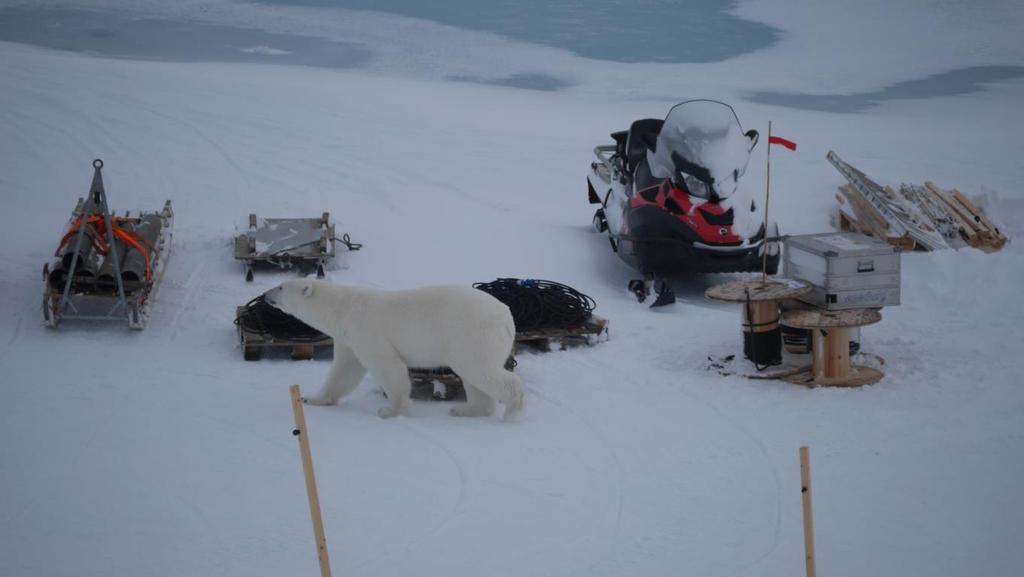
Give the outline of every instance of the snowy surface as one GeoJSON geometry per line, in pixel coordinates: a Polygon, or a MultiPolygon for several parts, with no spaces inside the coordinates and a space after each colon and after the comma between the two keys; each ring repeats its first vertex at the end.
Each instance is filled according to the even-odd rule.
{"type": "MultiPolygon", "coordinates": [[[[973,20],[969,3],[903,3],[889,14],[873,3],[790,7],[785,18],[744,3],[737,12],[791,32],[778,46],[717,64],[603,66],[562,52],[464,32],[479,50],[456,50],[444,27],[391,18],[405,26],[440,30],[430,62],[450,62],[442,73],[406,57],[425,36],[401,36],[366,69],[336,70],[288,66],[118,61],[0,42],[0,188],[9,215],[0,238],[0,576],[314,575],[318,572],[288,397],[290,383],[313,392],[328,371],[326,360],[243,362],[232,323],[235,307],[291,275],[266,272],[247,285],[230,243],[245,215],[315,216],[326,210],[363,250],[337,256],[331,280],[392,289],[433,284],[467,284],[505,276],[556,279],[588,293],[611,323],[611,339],[594,348],[519,356],[518,370],[527,388],[527,411],[522,423],[449,418],[446,404],[415,403],[410,417],[384,421],[374,413],[385,402],[371,378],[341,407],[306,409],[335,575],[555,576],[798,575],[804,570],[797,446],[811,446],[818,568],[821,575],[1019,575],[1024,562],[1024,389],[1017,360],[1024,347],[1024,314],[1018,292],[1024,277],[1022,80],[1003,81],[977,94],[882,104],[858,115],[776,108],[744,102],[742,95],[755,90],[860,91],[958,66],[1020,63],[1020,9],[1004,1],[973,20]],[[827,231],[839,176],[823,157],[830,148],[883,184],[930,180],[983,198],[1015,240],[993,256],[970,250],[903,256],[903,306],[884,310],[882,323],[863,329],[863,348],[886,357],[885,380],[859,390],[812,390],[709,373],[706,358],[738,352],[738,310],[703,299],[703,289],[732,275],[678,281],[679,304],[657,313],[637,304],[624,287],[633,275],[591,228],[584,178],[593,147],[635,118],[661,115],[675,101],[693,95],[732,102],[745,128],[767,128],[799,143],[799,151],[773,154],[771,211],[786,234],[827,231]],[[118,211],[176,206],[175,248],[147,330],[68,323],[53,331],[40,326],[41,275],[77,197],[87,192],[93,158],[102,157],[109,200],[118,211]],[[452,74],[481,74],[485,53],[516,74],[515,62],[542,62],[544,72],[572,70],[578,86],[546,93],[442,80],[452,74]],[[855,41],[867,26],[877,26],[879,43],[855,41]],[[920,44],[945,46],[937,55],[921,52],[920,44]],[[650,71],[676,71],[645,84],[650,71]]],[[[759,199],[765,185],[762,141],[736,194],[759,199]]],[[[229,1],[200,16],[214,23],[252,10],[229,1]]],[[[280,8],[278,33],[294,33],[305,11],[280,8]]],[[[191,3],[141,4],[154,11],[185,10],[191,3]]],[[[363,25],[354,41],[383,32],[363,25]]]]}

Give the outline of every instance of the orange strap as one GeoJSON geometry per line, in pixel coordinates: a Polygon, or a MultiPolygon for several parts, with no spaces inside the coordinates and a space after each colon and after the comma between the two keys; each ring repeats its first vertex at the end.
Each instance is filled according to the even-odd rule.
{"type": "MultiPolygon", "coordinates": [[[[145,259],[145,277],[147,282],[152,280],[151,260],[150,253],[153,249],[146,241],[133,231],[123,228],[121,224],[130,220],[125,218],[111,217],[113,232],[114,236],[135,248],[142,253],[145,259]]],[[[105,255],[109,253],[109,246],[106,240],[106,228],[105,221],[102,216],[93,214],[86,217],[85,224],[93,228],[93,233],[91,237],[93,245],[100,254],[105,255]]],[[[82,218],[73,219],[68,231],[61,240],[54,255],[59,255],[70,240],[79,230],[82,225],[82,218]]]]}
{"type": "Polygon", "coordinates": [[[144,255],[146,268],[145,271],[145,277],[147,281],[151,281],[152,275],[149,251],[142,246],[143,239],[133,232],[119,227],[115,225],[113,233],[116,236],[126,243],[132,245],[144,255]]]}

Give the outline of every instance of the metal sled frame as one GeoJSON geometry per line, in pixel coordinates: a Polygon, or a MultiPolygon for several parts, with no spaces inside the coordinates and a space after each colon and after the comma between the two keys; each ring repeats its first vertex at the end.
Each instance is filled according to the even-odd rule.
{"type": "Polygon", "coordinates": [[[87,199],[80,199],[72,215],[72,221],[77,219],[80,223],[74,239],[74,254],[80,254],[86,230],[85,220],[91,215],[101,215],[105,224],[107,241],[114,271],[116,292],[112,294],[73,292],[74,274],[80,259],[73,258],[62,290],[57,290],[48,285],[49,265],[44,265],[43,276],[45,286],[43,302],[43,315],[46,326],[53,328],[63,319],[109,321],[127,321],[130,329],[143,330],[148,319],[149,308],[165,269],[166,259],[170,252],[173,215],[170,200],[166,201],[164,208],[159,214],[162,224],[159,237],[154,250],[155,262],[153,266],[151,279],[131,294],[126,292],[113,231],[112,220],[101,175],[102,159],[95,159],[93,163],[94,175],[87,199]],[[96,303],[98,309],[102,303],[110,305],[104,314],[91,314],[83,312],[85,300],[96,303]]]}
{"type": "Polygon", "coordinates": [[[260,262],[269,264],[282,269],[288,269],[298,266],[316,267],[317,278],[324,278],[324,268],[328,260],[335,257],[335,227],[329,220],[329,212],[324,212],[320,218],[265,218],[259,227],[256,214],[249,214],[248,231],[235,237],[235,259],[242,261],[247,281],[253,281],[256,264],[260,262]],[[258,242],[268,243],[265,247],[258,246],[258,242]]]}

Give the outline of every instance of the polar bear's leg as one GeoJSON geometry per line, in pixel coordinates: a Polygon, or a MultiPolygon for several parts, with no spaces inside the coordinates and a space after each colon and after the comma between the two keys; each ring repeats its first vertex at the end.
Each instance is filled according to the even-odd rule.
{"type": "Polygon", "coordinates": [[[465,404],[454,407],[449,412],[455,416],[475,417],[488,416],[493,414],[495,407],[495,399],[486,393],[464,380],[463,382],[467,400],[465,404]]]}
{"type": "Polygon", "coordinates": [[[501,394],[500,398],[505,406],[505,410],[502,418],[507,421],[514,420],[519,417],[524,407],[524,394],[521,381],[517,375],[512,372],[504,369],[499,377],[501,381],[501,394]]]}
{"type": "Polygon", "coordinates": [[[334,359],[331,369],[319,394],[313,397],[304,397],[302,401],[314,405],[332,405],[352,392],[365,376],[366,370],[350,348],[343,344],[335,342],[334,347],[334,359]]]}
{"type": "Polygon", "coordinates": [[[524,397],[520,379],[512,372],[500,367],[494,370],[488,371],[465,369],[461,372],[453,367],[457,373],[463,378],[467,394],[467,404],[463,407],[454,408],[451,413],[462,416],[484,416],[472,414],[473,402],[470,391],[474,390],[478,393],[488,397],[492,410],[484,414],[488,415],[492,413],[494,401],[500,401],[505,405],[504,420],[514,420],[522,410],[524,403],[524,397]]]}
{"type": "Polygon", "coordinates": [[[393,349],[387,355],[380,352],[363,360],[369,370],[381,384],[385,391],[390,402],[390,406],[379,409],[378,414],[382,419],[407,414],[410,402],[411,384],[408,367],[393,349]]]}

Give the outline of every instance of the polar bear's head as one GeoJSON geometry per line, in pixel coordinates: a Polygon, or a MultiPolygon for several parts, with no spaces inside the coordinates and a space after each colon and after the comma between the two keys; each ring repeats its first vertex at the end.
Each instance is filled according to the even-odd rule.
{"type": "Polygon", "coordinates": [[[324,287],[318,287],[323,282],[310,279],[298,279],[287,281],[275,288],[268,290],[262,295],[265,302],[284,312],[293,316],[306,323],[318,328],[313,324],[323,315],[317,314],[315,301],[318,299],[312,298],[324,287]]]}

